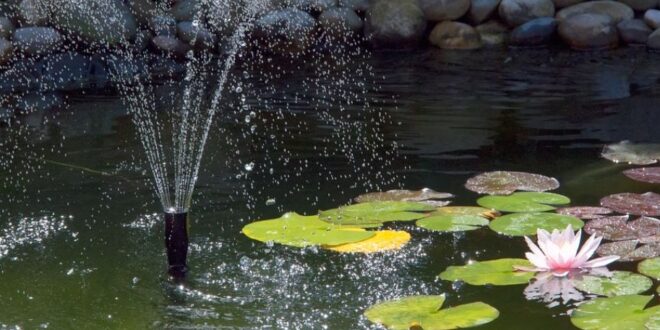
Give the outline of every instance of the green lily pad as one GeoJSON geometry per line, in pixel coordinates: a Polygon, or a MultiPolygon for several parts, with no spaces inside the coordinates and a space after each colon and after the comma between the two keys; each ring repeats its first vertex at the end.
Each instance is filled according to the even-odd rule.
{"type": "Polygon", "coordinates": [[[492,285],[501,286],[523,284],[527,284],[534,276],[534,272],[524,272],[515,270],[514,266],[533,267],[529,261],[525,259],[506,258],[495,260],[476,262],[463,266],[451,266],[439,275],[441,279],[449,281],[463,281],[472,285],[492,285]]]}
{"type": "Polygon", "coordinates": [[[538,229],[543,229],[549,231],[556,229],[561,230],[565,229],[569,224],[576,230],[584,227],[584,222],[576,217],[551,213],[515,213],[496,218],[489,225],[491,229],[501,234],[513,236],[517,236],[536,235],[538,229]]]}
{"type": "Polygon", "coordinates": [[[380,303],[369,308],[364,314],[370,321],[384,326],[389,329],[396,330],[407,330],[415,328],[420,328],[426,330],[435,330],[452,329],[472,327],[488,323],[496,319],[499,315],[499,311],[491,306],[482,302],[478,302],[442,309],[441,308],[445,300],[444,294],[434,296],[412,296],[380,303]]]}
{"type": "Polygon", "coordinates": [[[263,242],[274,242],[286,245],[298,247],[302,247],[314,245],[338,245],[362,241],[373,237],[376,233],[354,228],[348,228],[330,224],[319,219],[318,216],[303,216],[293,212],[284,214],[281,218],[276,219],[259,221],[246,225],[242,231],[245,235],[252,239],[263,242]]]}
{"type": "Polygon", "coordinates": [[[437,208],[431,205],[420,203],[396,201],[381,201],[379,202],[360,203],[325,211],[320,212],[319,218],[326,222],[345,225],[368,226],[380,225],[385,222],[394,221],[413,221],[427,216],[426,212],[433,211],[437,208]]]}
{"type": "Polygon", "coordinates": [[[586,330],[620,330],[643,329],[658,329],[651,326],[657,323],[660,316],[660,306],[656,306],[646,309],[643,308],[650,302],[653,296],[631,295],[620,296],[604,298],[598,298],[579,306],[571,316],[571,321],[576,327],[586,330]]]}
{"type": "Polygon", "coordinates": [[[550,211],[555,209],[554,205],[564,205],[570,203],[570,199],[565,196],[553,193],[523,192],[519,192],[508,196],[486,196],[477,200],[477,202],[480,206],[505,212],[539,212],[550,211]]]}
{"type": "Polygon", "coordinates": [[[632,295],[642,293],[650,289],[653,284],[652,280],[645,276],[625,271],[614,271],[611,277],[588,275],[583,276],[580,280],[575,281],[575,287],[580,290],[588,293],[606,296],[610,296],[632,295]]]}
{"type": "Polygon", "coordinates": [[[476,215],[432,215],[428,217],[418,220],[416,224],[420,227],[423,228],[435,231],[447,232],[466,231],[475,230],[480,228],[489,224],[489,219],[476,215]]]}
{"type": "Polygon", "coordinates": [[[638,271],[643,274],[651,277],[657,279],[655,280],[660,280],[660,256],[655,258],[649,259],[643,261],[639,263],[638,267],[638,271]]]}
{"type": "Polygon", "coordinates": [[[476,206],[446,206],[437,209],[432,215],[470,215],[479,216],[491,219],[499,216],[499,213],[490,209],[485,208],[476,206]]]}

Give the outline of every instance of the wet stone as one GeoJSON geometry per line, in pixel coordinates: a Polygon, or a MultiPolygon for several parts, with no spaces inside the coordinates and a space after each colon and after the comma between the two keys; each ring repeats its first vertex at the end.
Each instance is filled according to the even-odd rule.
{"type": "Polygon", "coordinates": [[[176,35],[177,29],[177,24],[176,20],[172,17],[168,16],[154,16],[150,21],[150,26],[152,30],[156,36],[168,36],[172,37],[176,35]]]}
{"type": "Polygon", "coordinates": [[[476,29],[481,36],[482,44],[487,47],[492,47],[499,46],[503,45],[506,41],[508,37],[509,33],[509,28],[504,24],[496,20],[492,20],[477,26],[476,29]]]}
{"type": "Polygon", "coordinates": [[[557,29],[558,23],[554,18],[546,17],[533,20],[519,26],[512,31],[510,38],[510,44],[517,46],[536,46],[549,43],[555,35],[557,29]]]}
{"type": "Polygon", "coordinates": [[[341,34],[347,32],[357,33],[363,30],[363,20],[351,9],[338,7],[340,8],[332,8],[325,11],[319,16],[319,23],[324,30],[341,34]]]}
{"type": "Polygon", "coordinates": [[[618,44],[619,39],[616,27],[614,26],[615,22],[611,17],[598,14],[578,14],[570,17],[560,22],[559,27],[559,33],[562,38],[571,48],[579,50],[594,50],[615,48],[618,44]]]}
{"type": "Polygon", "coordinates": [[[423,12],[415,0],[404,0],[395,2],[387,0],[376,0],[369,9],[366,16],[365,35],[374,47],[379,48],[395,48],[397,49],[415,47],[421,42],[425,31],[427,22],[423,12]]]}
{"type": "Polygon", "coordinates": [[[627,44],[646,44],[649,36],[653,31],[643,20],[639,19],[633,19],[631,20],[624,20],[617,24],[617,28],[622,41],[627,44]]]}
{"type": "Polygon", "coordinates": [[[163,54],[170,55],[181,58],[183,58],[191,48],[189,45],[174,37],[166,36],[156,36],[151,40],[153,48],[163,54]]]}
{"type": "Polygon", "coordinates": [[[54,51],[61,45],[63,38],[61,34],[55,29],[48,27],[27,27],[25,28],[20,28],[15,30],[13,37],[13,41],[16,49],[27,55],[35,55],[47,53],[54,51]]]}
{"type": "Polygon", "coordinates": [[[644,20],[652,29],[656,29],[660,28],[660,10],[652,9],[650,9],[645,12],[644,16],[644,20]]]}
{"type": "Polygon", "coordinates": [[[470,8],[471,4],[470,0],[419,0],[420,7],[424,13],[426,20],[438,22],[440,21],[455,20],[465,15],[470,8]]]}
{"type": "Polygon", "coordinates": [[[658,1],[656,0],[618,0],[618,1],[627,5],[633,9],[637,11],[644,11],[652,8],[656,8],[658,5],[658,1]]]}
{"type": "Polygon", "coordinates": [[[15,27],[11,20],[7,17],[0,17],[0,38],[10,38],[13,34],[15,30],[15,27]]]}
{"type": "Polygon", "coordinates": [[[615,24],[623,20],[634,18],[634,11],[625,4],[618,2],[606,0],[600,0],[596,1],[591,1],[585,2],[564,8],[557,13],[556,18],[560,21],[567,19],[573,16],[584,14],[598,14],[607,16],[614,20],[615,24]]]}
{"type": "Polygon", "coordinates": [[[5,39],[0,37],[0,65],[2,65],[11,61],[14,55],[14,50],[13,46],[11,42],[5,39]]]}
{"type": "Polygon", "coordinates": [[[466,50],[477,49],[482,46],[481,38],[478,32],[471,26],[467,24],[458,22],[442,22],[437,24],[430,34],[429,39],[430,43],[442,49],[457,49],[466,50]]]}
{"type": "Polygon", "coordinates": [[[654,50],[660,50],[660,28],[656,30],[650,34],[647,41],[647,47],[654,50]]]}
{"type": "Polygon", "coordinates": [[[472,23],[477,24],[482,23],[493,15],[496,11],[501,1],[502,0],[472,0],[471,5],[469,11],[469,17],[472,23]]]}
{"type": "Polygon", "coordinates": [[[511,26],[515,27],[537,18],[544,17],[553,17],[555,13],[554,3],[550,0],[502,0],[502,1],[499,7],[499,16],[511,26]]]}

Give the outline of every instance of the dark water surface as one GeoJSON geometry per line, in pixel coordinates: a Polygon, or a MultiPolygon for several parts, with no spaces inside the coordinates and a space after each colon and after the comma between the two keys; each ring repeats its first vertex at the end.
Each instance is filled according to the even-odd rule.
{"type": "MultiPolygon", "coordinates": [[[[253,99],[255,115],[246,123],[245,114],[227,109],[212,131],[192,211],[190,277],[188,288],[177,288],[164,278],[163,226],[157,214],[159,207],[149,183],[149,174],[132,124],[118,96],[71,95],[69,110],[54,114],[35,114],[22,119],[30,129],[0,128],[5,144],[0,195],[0,279],[0,327],[72,329],[138,329],[149,328],[212,329],[360,329],[372,326],[361,315],[365,308],[379,301],[408,295],[447,293],[449,306],[482,300],[500,310],[501,316],[483,329],[571,329],[566,307],[547,308],[544,303],[525,301],[522,287],[478,287],[455,285],[435,279],[446,267],[476,260],[524,256],[524,240],[499,236],[486,228],[463,234],[443,234],[420,231],[411,224],[393,225],[411,231],[414,239],[401,252],[372,255],[343,255],[316,249],[301,250],[252,242],[239,232],[250,220],[277,217],[288,210],[309,214],[349,202],[357,194],[373,189],[427,187],[456,194],[455,205],[473,205],[477,195],[462,188],[467,177],[490,170],[524,170],[557,177],[563,183],[558,192],[570,196],[576,205],[592,205],[609,193],[658,191],[653,186],[633,182],[619,173],[627,167],[598,158],[602,145],[623,140],[660,143],[660,61],[657,54],[629,49],[605,54],[582,54],[545,50],[404,53],[378,54],[355,66],[371,65],[379,85],[368,87],[374,110],[364,114],[361,104],[350,105],[343,113],[333,109],[314,109],[300,92],[310,71],[293,71],[282,76],[277,90],[261,90],[259,78],[252,80],[254,92],[268,107],[253,99]],[[31,231],[9,228],[23,218],[38,219],[45,216],[44,225],[31,231]],[[14,152],[9,141],[29,140],[30,144],[14,152]],[[377,146],[364,149],[358,145],[363,138],[377,146]],[[372,142],[373,132],[380,133],[385,142],[372,142]],[[40,241],[34,238],[50,230],[54,233],[40,241]],[[389,153],[392,142],[398,146],[398,156],[389,153]],[[66,229],[51,228],[62,219],[66,229]]],[[[618,268],[631,269],[635,264],[619,264],[618,268]]]]}

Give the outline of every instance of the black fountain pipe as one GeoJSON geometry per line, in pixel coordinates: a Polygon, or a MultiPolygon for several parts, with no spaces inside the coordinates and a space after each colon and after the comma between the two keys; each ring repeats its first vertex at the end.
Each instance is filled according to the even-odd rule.
{"type": "Polygon", "coordinates": [[[169,266],[168,273],[175,281],[179,281],[185,279],[188,268],[187,265],[187,258],[189,241],[188,236],[188,212],[174,212],[170,213],[166,212],[164,216],[165,218],[166,229],[165,236],[165,243],[167,251],[168,263],[169,266]]]}

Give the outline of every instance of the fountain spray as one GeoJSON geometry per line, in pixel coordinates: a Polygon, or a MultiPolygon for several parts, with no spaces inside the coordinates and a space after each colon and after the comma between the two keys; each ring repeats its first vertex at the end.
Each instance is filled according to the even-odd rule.
{"type": "Polygon", "coordinates": [[[188,269],[187,264],[187,258],[189,241],[188,236],[188,213],[184,210],[171,209],[164,213],[165,223],[165,244],[167,252],[168,264],[168,273],[174,280],[181,280],[185,278],[188,269]]]}

